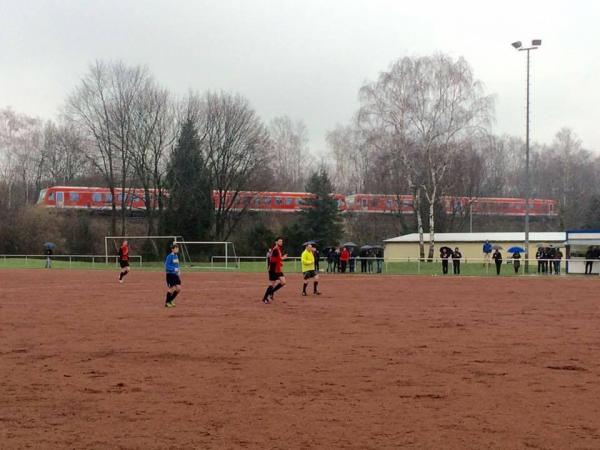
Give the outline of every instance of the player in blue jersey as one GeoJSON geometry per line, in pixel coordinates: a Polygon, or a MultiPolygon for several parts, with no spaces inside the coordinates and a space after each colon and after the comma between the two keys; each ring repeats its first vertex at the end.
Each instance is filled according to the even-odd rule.
{"type": "Polygon", "coordinates": [[[173,243],[171,246],[171,252],[167,257],[165,261],[166,280],[168,289],[166,297],[165,307],[171,308],[175,306],[174,300],[181,290],[180,270],[178,254],[179,248],[177,244],[173,243]]]}

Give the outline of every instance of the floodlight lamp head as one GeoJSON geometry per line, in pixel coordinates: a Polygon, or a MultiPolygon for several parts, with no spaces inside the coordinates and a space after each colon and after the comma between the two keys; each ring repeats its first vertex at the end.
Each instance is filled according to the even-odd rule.
{"type": "Polygon", "coordinates": [[[515,49],[520,49],[518,48],[522,47],[522,42],[520,41],[516,41],[511,44],[515,49]]]}
{"type": "Polygon", "coordinates": [[[540,39],[535,39],[533,40],[532,41],[532,46],[541,46],[542,42],[542,40],[540,39]]]}

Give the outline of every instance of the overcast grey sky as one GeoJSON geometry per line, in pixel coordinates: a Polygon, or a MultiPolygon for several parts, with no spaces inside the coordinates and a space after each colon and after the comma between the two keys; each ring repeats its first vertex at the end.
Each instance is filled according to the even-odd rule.
{"type": "Polygon", "coordinates": [[[525,56],[509,46],[515,40],[543,39],[543,46],[533,54],[532,139],[548,143],[562,126],[571,126],[589,148],[600,149],[600,91],[597,85],[600,73],[598,53],[600,5],[591,1],[519,1],[423,0],[415,2],[394,0],[83,0],[0,0],[0,107],[10,106],[21,112],[46,118],[55,117],[66,96],[94,59],[116,60],[147,65],[157,79],[173,91],[183,94],[189,89],[234,91],[245,95],[265,121],[282,114],[306,121],[313,151],[319,153],[325,150],[325,133],[339,123],[346,123],[358,106],[357,91],[364,82],[372,80],[394,60],[403,56],[420,56],[439,51],[467,58],[476,75],[496,98],[495,132],[523,135],[525,107],[525,56]]]}

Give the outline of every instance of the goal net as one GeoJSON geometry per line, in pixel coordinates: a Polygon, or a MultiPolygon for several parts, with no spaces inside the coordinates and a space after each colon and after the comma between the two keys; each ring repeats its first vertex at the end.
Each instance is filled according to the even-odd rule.
{"type": "MultiPolygon", "coordinates": [[[[144,263],[149,262],[155,262],[153,263],[163,262],[166,256],[170,251],[170,245],[178,240],[181,240],[181,236],[105,236],[104,240],[106,261],[118,254],[121,245],[124,240],[128,241],[130,255],[141,255],[143,259],[144,263]]],[[[182,254],[182,260],[185,260],[185,254],[182,254]]]]}
{"type": "Polygon", "coordinates": [[[184,266],[192,269],[207,270],[235,270],[240,268],[240,261],[236,253],[234,244],[230,242],[198,241],[186,241],[179,239],[174,241],[180,246],[180,253],[183,257],[181,258],[184,266]]]}

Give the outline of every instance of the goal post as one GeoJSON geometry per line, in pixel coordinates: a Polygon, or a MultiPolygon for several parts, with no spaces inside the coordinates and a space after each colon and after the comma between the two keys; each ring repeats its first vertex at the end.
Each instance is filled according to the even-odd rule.
{"type": "Polygon", "coordinates": [[[227,241],[187,241],[180,239],[173,241],[180,246],[180,253],[185,254],[184,263],[189,267],[195,269],[222,270],[234,270],[240,268],[240,262],[237,256],[233,242],[227,241]]]}
{"type": "Polygon", "coordinates": [[[163,260],[168,253],[169,245],[178,240],[182,240],[181,236],[169,235],[161,236],[104,236],[105,262],[107,263],[111,257],[118,253],[122,241],[127,239],[130,249],[130,253],[142,255],[145,261],[153,261],[158,262],[163,260]]]}

